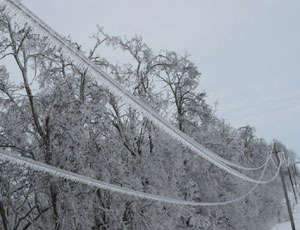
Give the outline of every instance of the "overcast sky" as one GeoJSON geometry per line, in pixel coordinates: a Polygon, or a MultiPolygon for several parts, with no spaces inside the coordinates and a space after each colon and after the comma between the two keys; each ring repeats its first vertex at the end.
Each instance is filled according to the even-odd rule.
{"type": "Polygon", "coordinates": [[[300,88],[300,1],[294,0],[228,0],[224,1],[204,0],[75,0],[53,0],[49,1],[23,0],[24,4],[59,33],[64,36],[71,35],[72,39],[82,44],[87,50],[91,45],[90,36],[95,33],[97,24],[104,27],[105,31],[112,35],[131,36],[136,34],[141,35],[146,43],[155,50],[165,49],[174,50],[182,54],[186,51],[191,54],[191,59],[197,64],[202,75],[201,88],[208,93],[208,100],[211,105],[218,100],[218,115],[228,121],[235,127],[243,126],[248,124],[256,128],[258,136],[270,141],[274,138],[279,139],[290,148],[300,154],[300,88]]]}

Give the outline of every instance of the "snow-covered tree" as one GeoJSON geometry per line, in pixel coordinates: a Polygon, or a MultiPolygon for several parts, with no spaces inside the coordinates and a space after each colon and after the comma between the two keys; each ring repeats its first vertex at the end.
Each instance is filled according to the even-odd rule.
{"type": "MultiPolygon", "coordinates": [[[[187,200],[210,202],[232,199],[249,191],[251,185],[235,178],[203,159],[195,157],[191,150],[184,147],[154,125],[140,113],[127,105],[92,78],[86,69],[79,68],[70,61],[64,59],[60,51],[49,47],[41,36],[31,33],[30,28],[20,28],[11,22],[7,16],[0,14],[0,58],[14,63],[13,71],[9,71],[5,65],[0,65],[0,150],[14,153],[60,168],[114,184],[149,193],[187,200]]],[[[153,202],[98,189],[34,172],[17,166],[11,167],[5,162],[0,163],[0,226],[4,229],[184,229],[265,229],[276,219],[284,214],[280,213],[282,194],[270,192],[279,188],[278,181],[260,187],[242,201],[224,206],[210,207],[194,207],[176,206],[153,202]]],[[[90,60],[111,74],[122,86],[148,104],[184,132],[206,147],[229,160],[245,166],[256,167],[263,163],[272,147],[264,141],[256,137],[252,127],[247,126],[236,129],[223,120],[215,116],[215,109],[207,104],[205,91],[199,92],[200,80],[200,72],[187,54],[181,55],[173,51],[161,51],[156,53],[138,36],[128,39],[109,35],[98,29],[95,46],[87,53],[90,60]],[[128,58],[114,65],[97,53],[100,46],[117,49],[126,54],[128,58]]],[[[274,166],[269,165],[265,177],[270,178],[275,172],[274,166]]],[[[81,46],[69,40],[71,44],[83,53],[81,46]]],[[[260,173],[250,172],[249,175],[258,178],[260,173]]],[[[287,154],[292,153],[281,145],[287,154]]]]}

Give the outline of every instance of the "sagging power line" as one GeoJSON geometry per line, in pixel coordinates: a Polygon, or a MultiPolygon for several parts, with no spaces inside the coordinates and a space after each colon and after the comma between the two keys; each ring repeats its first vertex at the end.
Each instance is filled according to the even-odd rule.
{"type": "MultiPolygon", "coordinates": [[[[249,195],[257,188],[260,183],[256,183],[249,191],[242,195],[236,198],[225,201],[215,202],[198,202],[182,200],[163,196],[146,193],[111,184],[85,176],[58,168],[27,158],[13,154],[5,154],[0,152],[0,160],[16,165],[23,167],[46,174],[56,177],[69,180],[73,182],[84,184],[94,187],[102,189],[106,189],[111,191],[140,198],[165,203],[180,205],[193,206],[214,206],[225,205],[239,201],[243,199],[249,195]]],[[[279,156],[279,164],[275,174],[271,179],[265,180],[269,183],[276,179],[280,171],[282,163],[282,153],[279,156]]],[[[269,154],[267,163],[263,169],[259,180],[262,181],[264,175],[267,168],[268,163],[272,156],[269,154]]]]}
{"type": "Polygon", "coordinates": [[[13,20],[20,24],[21,23],[25,24],[30,27],[33,33],[36,33],[45,38],[47,44],[50,46],[60,50],[64,58],[73,62],[74,65],[81,69],[87,70],[87,73],[95,79],[99,81],[99,84],[104,85],[114,94],[122,98],[122,100],[140,112],[162,130],[167,133],[173,138],[196,153],[199,156],[207,160],[216,166],[224,170],[232,175],[249,182],[263,184],[268,182],[252,178],[236,170],[235,168],[243,170],[258,170],[265,167],[265,163],[258,167],[251,168],[239,165],[229,161],[221,157],[215,153],[207,149],[190,137],[176,128],[157,113],[149,106],[134,96],[113,79],[79,51],[73,47],[63,38],[33,13],[18,1],[10,0],[0,0],[1,5],[5,7],[5,13],[8,15],[13,16],[13,20]]]}

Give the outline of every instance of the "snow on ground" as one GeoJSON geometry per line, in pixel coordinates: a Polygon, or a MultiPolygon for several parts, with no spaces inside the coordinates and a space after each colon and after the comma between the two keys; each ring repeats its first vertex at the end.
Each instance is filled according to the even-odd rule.
{"type": "MultiPolygon", "coordinates": [[[[300,229],[300,204],[299,204],[295,206],[293,211],[294,221],[295,222],[296,230],[300,229]]],[[[271,229],[273,230],[289,230],[293,229],[291,227],[290,221],[286,221],[288,222],[285,222],[278,224],[271,229]]]]}

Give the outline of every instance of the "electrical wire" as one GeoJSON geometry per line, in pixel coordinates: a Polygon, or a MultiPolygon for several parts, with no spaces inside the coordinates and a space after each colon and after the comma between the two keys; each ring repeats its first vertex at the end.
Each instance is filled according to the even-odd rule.
{"type": "Polygon", "coordinates": [[[85,56],[46,24],[31,11],[18,1],[10,0],[0,0],[1,5],[5,6],[5,13],[8,15],[14,16],[14,20],[18,23],[29,25],[33,33],[36,33],[45,38],[48,45],[54,47],[58,50],[60,50],[65,59],[72,61],[77,68],[87,70],[88,74],[98,80],[99,83],[105,86],[114,94],[121,97],[123,101],[129,104],[138,111],[150,120],[162,130],[169,134],[172,137],[186,147],[187,147],[201,157],[209,161],[216,166],[241,179],[254,183],[265,183],[263,182],[249,177],[230,167],[234,167],[243,170],[257,170],[263,168],[264,165],[254,168],[244,167],[229,161],[221,157],[207,149],[190,137],[173,126],[150,107],[134,96],[126,90],[117,82],[85,56]]]}
{"type": "MultiPolygon", "coordinates": [[[[132,196],[144,199],[166,203],[178,205],[195,206],[216,206],[225,205],[239,201],[243,199],[247,196],[251,194],[257,187],[260,183],[256,183],[248,192],[237,198],[226,201],[216,202],[199,202],[189,201],[171,198],[163,196],[146,193],[123,187],[122,187],[98,180],[93,179],[89,177],[84,176],[45,164],[37,161],[10,153],[8,156],[8,154],[0,153],[0,160],[11,163],[9,164],[17,165],[23,167],[46,174],[56,177],[69,180],[75,182],[85,184],[94,187],[102,189],[106,189],[110,191],[132,196]]],[[[282,163],[282,154],[279,155],[280,160],[278,168],[274,176],[266,181],[269,183],[276,179],[280,170],[282,163]]],[[[266,164],[259,179],[262,180],[266,169],[268,164],[266,164]]],[[[268,158],[268,162],[271,158],[271,154],[268,158]]]]}

